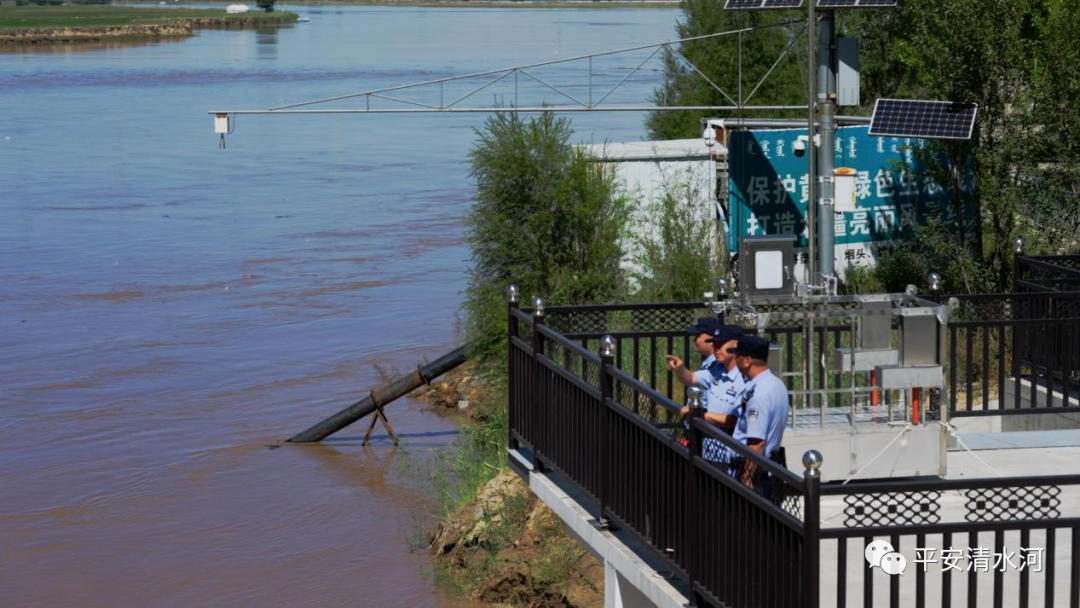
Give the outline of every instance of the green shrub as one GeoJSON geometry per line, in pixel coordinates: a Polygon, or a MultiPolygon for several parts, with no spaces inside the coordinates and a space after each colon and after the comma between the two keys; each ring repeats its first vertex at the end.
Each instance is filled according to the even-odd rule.
{"type": "Polygon", "coordinates": [[[849,265],[844,272],[844,278],[840,284],[840,293],[848,295],[866,294],[882,292],[884,289],[878,275],[879,267],[875,266],[853,265],[849,265]]]}
{"type": "Polygon", "coordinates": [[[927,268],[925,258],[914,253],[914,248],[908,244],[904,246],[884,249],[879,253],[877,263],[874,272],[879,285],[878,290],[893,293],[899,293],[904,291],[908,285],[914,285],[925,288],[927,284],[927,275],[931,270],[927,268]]]}
{"type": "Polygon", "coordinates": [[[470,155],[473,175],[478,183],[475,203],[466,220],[468,240],[473,256],[465,297],[465,329],[475,354],[485,361],[505,355],[506,315],[505,288],[512,283],[518,286],[524,303],[539,295],[549,304],[578,304],[610,302],[623,293],[624,279],[620,264],[628,208],[626,200],[617,190],[613,174],[570,143],[572,132],[569,120],[546,114],[534,119],[523,119],[514,112],[492,116],[477,134],[478,140],[470,155]]]}
{"type": "Polygon", "coordinates": [[[662,193],[658,201],[643,209],[633,239],[635,247],[634,270],[631,274],[636,287],[636,300],[649,302],[700,301],[704,292],[711,291],[716,278],[722,275],[719,248],[723,237],[716,232],[716,222],[711,208],[701,209],[701,191],[709,185],[696,183],[689,174],[665,175],[662,193]]]}

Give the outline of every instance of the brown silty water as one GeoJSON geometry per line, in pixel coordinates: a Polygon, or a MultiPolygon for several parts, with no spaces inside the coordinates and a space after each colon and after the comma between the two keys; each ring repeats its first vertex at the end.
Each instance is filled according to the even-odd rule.
{"type": "MultiPolygon", "coordinates": [[[[243,320],[221,321],[209,317],[171,336],[118,333],[94,345],[24,343],[17,349],[23,368],[41,370],[9,382],[2,430],[5,453],[0,465],[4,488],[0,509],[4,606],[104,606],[281,605],[439,606],[447,603],[432,583],[420,534],[434,506],[425,487],[428,462],[456,434],[454,423],[430,413],[425,405],[405,399],[387,409],[405,446],[395,449],[380,427],[370,447],[360,447],[363,424],[348,429],[321,445],[283,444],[281,440],[350,401],[379,381],[372,364],[407,369],[410,363],[432,357],[436,347],[389,350],[383,345],[357,343],[355,352],[322,359],[303,345],[305,331],[287,329],[280,340],[259,341],[252,336],[275,326],[250,310],[322,308],[319,303],[343,291],[354,298],[370,288],[391,292],[403,282],[319,281],[302,290],[273,290],[274,271],[267,269],[261,278],[186,285],[147,284],[100,292],[58,293],[39,304],[42,311],[25,310],[19,324],[32,326],[54,316],[92,321],[100,316],[153,317],[181,300],[189,307],[214,309],[223,298],[244,311],[243,320]],[[249,362],[236,370],[232,360],[249,362]]],[[[379,336],[379,330],[354,319],[349,332],[379,336]]],[[[284,257],[274,264],[287,268],[296,259],[284,257]]],[[[451,346],[445,328],[438,347],[451,346]]]]}
{"type": "MultiPolygon", "coordinates": [[[[17,51],[0,57],[0,373],[0,606],[32,606],[452,606],[433,582],[420,531],[432,521],[430,462],[456,437],[455,423],[406,398],[387,409],[403,445],[395,449],[380,427],[372,446],[360,447],[363,423],[314,446],[284,445],[283,440],[360,397],[380,382],[374,364],[406,371],[453,348],[468,259],[462,224],[473,189],[466,158],[481,119],[460,116],[410,117],[242,118],[222,151],[205,112],[215,106],[256,107],[614,48],[668,39],[678,11],[458,10],[304,7],[312,23],[268,31],[210,31],[181,42],[17,51]]],[[[596,141],[638,138],[642,116],[619,112],[576,120],[579,138],[596,141]]],[[[660,77],[645,71],[625,85],[645,99],[660,77]]],[[[633,68],[630,64],[605,72],[615,82],[633,68]]]]}

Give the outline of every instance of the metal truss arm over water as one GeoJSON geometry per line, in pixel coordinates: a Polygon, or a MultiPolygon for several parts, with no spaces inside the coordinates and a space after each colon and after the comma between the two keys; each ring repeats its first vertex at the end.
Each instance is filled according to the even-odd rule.
{"type": "Polygon", "coordinates": [[[599,112],[779,110],[806,110],[807,105],[748,105],[761,86],[794,47],[796,42],[807,30],[804,22],[793,20],[783,22],[597,53],[442,78],[325,98],[309,100],[265,109],[233,110],[215,110],[208,112],[217,116],[271,114],[352,114],[487,113],[515,112],[532,113],[599,112]],[[677,59],[730,103],[723,105],[678,106],[665,103],[613,104],[603,105],[618,89],[658,55],[677,59]],[[717,84],[676,48],[681,43],[735,35],[739,38],[738,89],[730,92],[717,84]],[[745,33],[785,26],[802,25],[765,74],[744,95],[741,45],[745,33]],[[651,51],[613,86],[598,83],[593,61],[601,58],[651,51]],[[576,63],[587,63],[587,81],[558,85],[536,73],[539,68],[576,63]],[[458,105],[497,84],[513,82],[513,91],[498,104],[469,107],[458,105]],[[522,105],[519,89],[522,84],[539,85],[544,91],[556,94],[561,104],[543,100],[522,105]],[[365,100],[362,108],[306,108],[312,106],[359,98],[365,100]],[[447,100],[447,84],[480,80],[475,87],[447,100]],[[421,100],[405,99],[397,95],[405,91],[418,91],[427,96],[421,100]],[[399,104],[399,107],[372,107],[372,100],[399,104]]]}

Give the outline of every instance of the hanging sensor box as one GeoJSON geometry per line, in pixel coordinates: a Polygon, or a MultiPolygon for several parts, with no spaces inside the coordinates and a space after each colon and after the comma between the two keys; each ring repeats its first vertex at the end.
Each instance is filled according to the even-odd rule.
{"type": "Polygon", "coordinates": [[[837,105],[841,107],[856,107],[860,105],[859,40],[855,38],[836,38],[836,57],[837,105]]]}
{"type": "Polygon", "coordinates": [[[214,118],[215,134],[225,135],[231,133],[231,120],[229,114],[216,114],[214,118]]]}
{"type": "Polygon", "coordinates": [[[762,296],[791,295],[793,291],[793,276],[795,235],[770,235],[744,236],[739,239],[739,266],[741,289],[741,296],[762,296]]]}

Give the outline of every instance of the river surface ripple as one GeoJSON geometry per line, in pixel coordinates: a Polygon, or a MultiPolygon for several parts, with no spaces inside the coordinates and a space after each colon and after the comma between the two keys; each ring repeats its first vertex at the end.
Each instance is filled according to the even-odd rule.
{"type": "MultiPolygon", "coordinates": [[[[212,131],[209,109],[259,108],[435,77],[667,40],[679,13],[672,10],[474,10],[301,7],[311,23],[258,31],[204,31],[182,42],[5,49],[0,60],[0,381],[0,592],[4,606],[450,606],[425,572],[431,565],[414,537],[432,508],[421,464],[454,439],[456,426],[414,402],[396,403],[388,412],[405,445],[395,450],[382,432],[370,448],[359,447],[360,427],[320,446],[282,446],[280,441],[357,398],[379,380],[373,364],[405,370],[452,347],[468,256],[461,225],[472,195],[466,157],[481,116],[241,117],[222,151],[212,131]]],[[[639,114],[577,116],[578,138],[592,141],[640,139],[639,114]]],[[[659,77],[648,70],[627,82],[628,97],[642,101],[659,77]]],[[[638,61],[627,58],[603,68],[597,78],[621,78],[638,61]]],[[[507,92],[484,91],[475,101],[487,104],[507,92]]]]}

